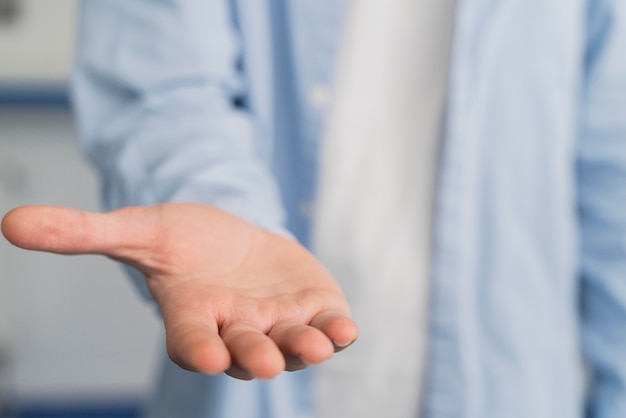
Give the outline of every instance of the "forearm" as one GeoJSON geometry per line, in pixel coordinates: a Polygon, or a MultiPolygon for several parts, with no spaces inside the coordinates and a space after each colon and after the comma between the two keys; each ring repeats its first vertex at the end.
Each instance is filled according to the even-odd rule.
{"type": "MultiPolygon", "coordinates": [[[[82,5],[81,26],[73,85],[74,104],[79,127],[81,145],[101,175],[106,208],[110,210],[126,206],[146,206],[164,202],[199,202],[219,207],[265,229],[285,235],[283,209],[274,179],[261,155],[270,139],[262,136],[252,111],[236,104],[238,98],[246,97],[246,76],[236,64],[241,56],[227,1],[163,0],[85,0],[82,5]]],[[[135,280],[144,295],[149,295],[141,276],[135,273],[135,280]]]]}

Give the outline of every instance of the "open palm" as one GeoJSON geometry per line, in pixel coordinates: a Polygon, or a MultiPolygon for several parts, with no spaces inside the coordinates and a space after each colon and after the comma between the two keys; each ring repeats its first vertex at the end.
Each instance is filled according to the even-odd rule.
{"type": "Polygon", "coordinates": [[[349,308],[336,282],[318,261],[295,241],[267,232],[214,207],[197,204],[164,204],[145,208],[127,208],[105,214],[90,213],[67,208],[38,206],[22,207],[8,213],[2,223],[2,231],[9,241],[22,248],[65,254],[102,254],[135,267],[144,274],[148,287],[162,311],[166,332],[168,353],[174,362],[187,369],[212,374],[225,372],[238,379],[272,378],[284,370],[295,370],[327,360],[335,351],[352,343],[358,337],[358,328],[350,318],[349,308]]]}

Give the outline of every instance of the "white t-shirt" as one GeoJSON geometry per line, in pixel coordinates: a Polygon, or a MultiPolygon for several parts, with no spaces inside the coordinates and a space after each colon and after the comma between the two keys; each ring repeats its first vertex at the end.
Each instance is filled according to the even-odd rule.
{"type": "Polygon", "coordinates": [[[360,340],[344,354],[340,354],[320,368],[317,383],[320,417],[413,418],[418,414],[426,354],[427,316],[430,249],[439,142],[443,122],[454,13],[454,0],[354,0],[350,6],[343,47],[336,82],[336,94],[322,151],[314,244],[317,253],[342,285],[361,330],[360,340]]]}

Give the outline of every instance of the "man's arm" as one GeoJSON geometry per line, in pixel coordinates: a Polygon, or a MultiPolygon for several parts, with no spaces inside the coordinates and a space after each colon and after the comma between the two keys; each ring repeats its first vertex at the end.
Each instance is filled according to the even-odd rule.
{"type": "Polygon", "coordinates": [[[183,368],[209,373],[225,371],[236,378],[270,378],[284,369],[293,370],[324,361],[336,348],[353,342],[358,333],[339,288],[318,262],[296,242],[267,231],[288,235],[283,228],[284,216],[276,185],[262,158],[267,138],[260,137],[253,111],[242,104],[246,82],[229,2],[186,0],[86,0],[82,5],[74,94],[82,144],[103,178],[105,200],[109,209],[132,206],[103,216],[59,208],[26,208],[14,211],[4,219],[3,230],[10,241],[24,248],[68,254],[100,253],[134,267],[135,280],[147,297],[153,297],[164,316],[169,356],[183,368]],[[166,202],[200,202],[196,205],[160,204],[166,202]]]}
{"type": "MultiPolygon", "coordinates": [[[[241,66],[242,50],[229,1],[163,0],[85,0],[82,5],[73,88],[74,106],[79,127],[81,144],[101,175],[106,208],[111,210],[127,206],[144,206],[167,202],[201,202],[219,207],[265,229],[284,234],[284,213],[275,181],[262,158],[272,140],[262,135],[254,110],[240,104],[247,94],[247,76],[241,66]]],[[[134,275],[135,282],[145,296],[149,296],[141,275],[134,275]]]]}
{"type": "Polygon", "coordinates": [[[582,133],[579,161],[579,202],[582,238],[582,336],[592,380],[588,416],[597,418],[626,416],[626,3],[618,0],[590,0],[584,103],[582,111],[582,133]]]}

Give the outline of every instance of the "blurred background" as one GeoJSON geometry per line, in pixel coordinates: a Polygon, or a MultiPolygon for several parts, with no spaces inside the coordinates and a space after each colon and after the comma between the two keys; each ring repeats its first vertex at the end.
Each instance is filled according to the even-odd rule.
{"type": "MultiPolygon", "coordinates": [[[[161,348],[161,326],[152,307],[139,298],[115,263],[100,257],[66,257],[21,251],[0,240],[0,417],[132,417],[151,386],[161,348]]],[[[0,0],[0,210],[3,214],[13,207],[28,204],[64,205],[89,210],[99,210],[97,178],[80,155],[67,96],[67,84],[71,65],[77,0],[0,0]]]]}

